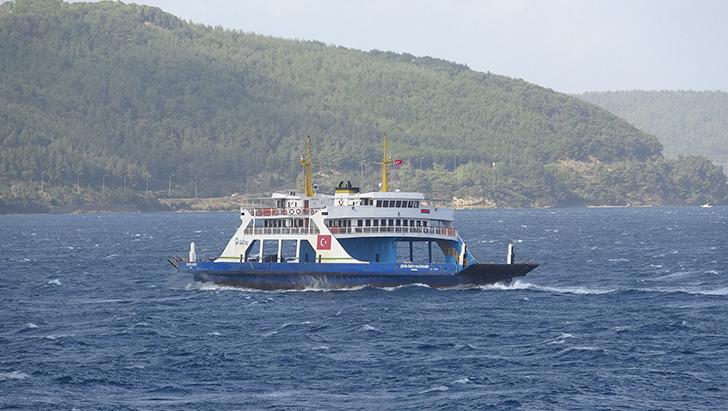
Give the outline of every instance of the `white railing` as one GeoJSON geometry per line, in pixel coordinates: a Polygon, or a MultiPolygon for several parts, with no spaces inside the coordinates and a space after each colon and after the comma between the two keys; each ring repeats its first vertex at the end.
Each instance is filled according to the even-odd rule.
{"type": "Polygon", "coordinates": [[[257,208],[253,209],[249,209],[250,214],[257,217],[260,216],[305,216],[312,215],[316,213],[317,209],[307,208],[257,208]]]}
{"type": "MultiPolygon", "coordinates": [[[[457,234],[454,228],[438,227],[421,227],[399,226],[380,226],[376,227],[329,227],[330,232],[335,235],[378,234],[414,234],[433,235],[449,237],[453,237],[457,234]]],[[[244,234],[249,235],[304,235],[319,234],[320,230],[314,226],[308,227],[249,227],[244,230],[244,234]]]]}
{"type": "Polygon", "coordinates": [[[376,227],[328,227],[332,234],[386,234],[390,233],[395,234],[416,234],[435,235],[451,237],[455,236],[455,228],[439,227],[422,227],[400,226],[378,226],[376,227]]]}
{"type": "Polygon", "coordinates": [[[314,226],[310,227],[249,227],[244,230],[244,234],[249,235],[302,235],[317,234],[320,232],[318,228],[314,226]]]}

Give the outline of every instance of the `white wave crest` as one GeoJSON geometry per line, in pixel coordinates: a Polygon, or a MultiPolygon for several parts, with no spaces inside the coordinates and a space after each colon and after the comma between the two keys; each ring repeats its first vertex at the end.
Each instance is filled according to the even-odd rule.
{"type": "Polygon", "coordinates": [[[566,294],[604,294],[618,291],[615,289],[601,289],[581,287],[557,287],[541,286],[529,283],[519,279],[518,279],[509,284],[498,283],[494,284],[479,286],[480,290],[504,290],[508,291],[513,290],[533,290],[551,293],[566,294]]]}
{"type": "Polygon", "coordinates": [[[50,280],[46,283],[49,285],[61,286],[61,282],[60,279],[52,279],[54,280],[50,280]]]}
{"type": "Polygon", "coordinates": [[[24,324],[23,329],[36,329],[40,327],[34,323],[31,322],[29,323],[24,324]]]}
{"type": "Polygon", "coordinates": [[[446,386],[442,385],[436,385],[438,386],[434,386],[426,390],[422,391],[421,391],[417,394],[424,394],[434,392],[442,392],[447,391],[450,389],[446,386]]]}
{"type": "Polygon", "coordinates": [[[548,340],[547,340],[546,344],[549,345],[560,344],[564,344],[568,338],[574,338],[574,335],[573,335],[569,333],[561,333],[560,335],[552,339],[548,340]]]}
{"type": "Polygon", "coordinates": [[[382,331],[368,324],[365,324],[360,327],[359,328],[360,331],[371,332],[382,333],[382,331]]]}
{"type": "Polygon", "coordinates": [[[219,284],[213,282],[193,281],[184,286],[185,290],[200,291],[235,291],[249,293],[287,293],[310,292],[341,292],[362,290],[369,287],[368,285],[364,285],[336,288],[321,286],[314,286],[296,289],[266,290],[219,284]]]}
{"type": "Polygon", "coordinates": [[[5,380],[23,380],[29,377],[29,375],[19,371],[13,371],[11,372],[6,372],[0,373],[0,381],[5,380]]]}
{"type": "Polygon", "coordinates": [[[241,287],[237,287],[225,285],[221,285],[216,283],[210,282],[191,282],[184,286],[185,290],[196,291],[246,291],[244,292],[253,291],[257,291],[241,287]]]}
{"type": "Polygon", "coordinates": [[[650,292],[671,293],[683,293],[696,295],[717,296],[724,296],[728,295],[728,287],[726,287],[711,289],[685,288],[673,287],[659,287],[655,288],[640,289],[636,291],[650,292]]]}
{"type": "Polygon", "coordinates": [[[375,288],[386,291],[390,291],[389,292],[407,288],[417,287],[428,288],[433,288],[429,286],[429,285],[421,283],[413,283],[409,284],[405,284],[397,286],[391,287],[375,287],[375,288]]]}

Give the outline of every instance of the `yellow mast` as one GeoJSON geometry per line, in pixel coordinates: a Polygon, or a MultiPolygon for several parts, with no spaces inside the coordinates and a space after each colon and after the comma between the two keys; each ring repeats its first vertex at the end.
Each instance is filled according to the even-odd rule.
{"type": "Polygon", "coordinates": [[[381,185],[380,192],[388,192],[388,164],[392,163],[392,159],[388,159],[388,153],[387,155],[388,147],[388,143],[387,138],[385,133],[384,137],[383,148],[383,156],[381,164],[380,162],[381,168],[381,185]]]}
{"type": "Polygon", "coordinates": [[[311,140],[310,136],[307,136],[306,141],[306,154],[305,158],[301,156],[300,164],[304,166],[304,192],[306,197],[313,197],[314,194],[311,171],[311,140]]]}

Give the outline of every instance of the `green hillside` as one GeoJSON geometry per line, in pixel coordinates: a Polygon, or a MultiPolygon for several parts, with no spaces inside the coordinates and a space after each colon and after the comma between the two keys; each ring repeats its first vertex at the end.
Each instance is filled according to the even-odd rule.
{"type": "Polygon", "coordinates": [[[317,183],[326,188],[343,178],[358,181],[363,168],[366,187],[375,188],[376,165],[382,133],[390,136],[394,155],[405,159],[405,166],[393,172],[396,187],[428,191],[440,196],[468,197],[477,203],[513,206],[549,205],[722,202],[726,197],[725,183],[705,159],[663,160],[659,142],[616,116],[576,98],[518,80],[470,69],[438,59],[378,51],[364,52],[319,43],[285,40],[185,22],[156,8],[112,2],[70,4],[52,0],[19,0],[0,5],[0,210],[98,202],[153,203],[156,197],[167,196],[170,184],[173,196],[192,196],[197,179],[200,196],[228,195],[235,191],[262,192],[291,186],[300,177],[297,162],[304,136],[311,135],[315,140],[317,183]],[[623,179],[611,170],[625,170],[623,179]]]}
{"type": "Polygon", "coordinates": [[[580,95],[584,100],[597,105],[625,119],[639,128],[658,137],[664,147],[665,156],[676,157],[680,155],[698,155],[706,157],[721,165],[728,173],[728,93],[721,91],[635,91],[591,92],[580,95]]]}

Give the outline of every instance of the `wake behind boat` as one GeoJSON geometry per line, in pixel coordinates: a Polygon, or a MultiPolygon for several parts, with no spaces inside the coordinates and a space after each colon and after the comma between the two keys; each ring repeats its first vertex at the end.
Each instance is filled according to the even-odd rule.
{"type": "Polygon", "coordinates": [[[398,161],[387,157],[387,142],[385,136],[381,172],[381,191],[363,193],[349,182],[341,182],[333,195],[317,193],[312,182],[310,138],[306,140],[306,156],[300,161],[304,168],[304,192],[273,193],[270,207],[240,207],[241,224],[219,257],[198,261],[193,242],[187,259],[173,257],[168,260],[178,271],[193,274],[196,280],[265,290],[319,288],[332,289],[362,286],[389,287],[419,283],[438,288],[507,282],[515,277],[524,276],[539,265],[532,263],[514,263],[513,247],[509,243],[506,264],[482,264],[477,262],[454,227],[454,211],[440,206],[420,193],[388,190],[387,166],[398,161]]]}

